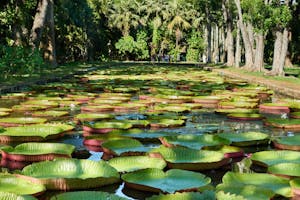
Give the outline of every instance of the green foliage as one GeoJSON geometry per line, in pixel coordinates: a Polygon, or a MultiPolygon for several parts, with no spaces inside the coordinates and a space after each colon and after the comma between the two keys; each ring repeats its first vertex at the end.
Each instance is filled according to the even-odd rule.
{"type": "Polygon", "coordinates": [[[128,59],[129,54],[133,53],[135,49],[135,42],[133,37],[131,36],[124,36],[115,44],[116,50],[117,48],[119,52],[122,56],[126,56],[128,59]]]}
{"type": "Polygon", "coordinates": [[[190,38],[187,39],[188,43],[187,56],[187,61],[199,62],[199,57],[200,53],[204,50],[204,42],[203,37],[201,33],[202,32],[193,31],[191,34],[190,38]]]}
{"type": "Polygon", "coordinates": [[[137,40],[135,41],[133,37],[129,35],[130,36],[123,36],[115,45],[116,49],[118,49],[119,53],[123,56],[124,56],[128,59],[130,55],[134,55],[137,59],[145,59],[149,58],[149,53],[147,41],[147,33],[143,31],[141,31],[137,33],[137,40]]]}
{"type": "Polygon", "coordinates": [[[141,31],[137,33],[137,37],[136,46],[135,44],[136,48],[135,47],[136,52],[137,58],[142,60],[144,59],[148,59],[149,57],[149,53],[147,41],[147,33],[145,31],[141,31]]]}
{"type": "Polygon", "coordinates": [[[6,79],[14,75],[14,76],[18,76],[28,74],[30,75],[40,70],[45,65],[43,61],[43,59],[38,51],[33,52],[30,48],[20,47],[1,46],[0,49],[0,69],[1,73],[0,76],[2,79],[6,79]]]}

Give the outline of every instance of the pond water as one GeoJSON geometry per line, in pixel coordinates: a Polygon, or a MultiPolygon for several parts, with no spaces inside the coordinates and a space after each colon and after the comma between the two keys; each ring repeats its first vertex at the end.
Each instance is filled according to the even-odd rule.
{"type": "MultiPolygon", "coordinates": [[[[85,81],[80,81],[82,77],[66,80],[59,89],[53,86],[43,86],[35,87],[36,90],[32,90],[30,96],[34,98],[43,95],[53,96],[56,90],[58,96],[65,96],[68,94],[76,94],[85,95],[84,91],[96,94],[102,94],[104,89],[133,87],[137,88],[141,86],[137,92],[131,92],[131,101],[137,100],[139,95],[150,94],[147,91],[155,85],[160,88],[167,88],[174,89],[176,85],[185,81],[185,77],[188,77],[187,82],[200,83],[206,84],[202,79],[209,80],[207,77],[198,76],[194,77],[187,75],[189,69],[175,73],[168,77],[162,72],[158,72],[160,68],[156,67],[154,72],[151,68],[140,67],[146,70],[142,70],[137,68],[110,68],[96,71],[85,76],[91,78],[89,84],[85,81]],[[136,74],[139,75],[140,80],[131,78],[136,74]],[[154,73],[157,73],[157,77],[153,77],[154,73]],[[199,80],[190,80],[192,79],[199,78],[199,80]],[[132,80],[135,84],[130,84],[132,80]],[[153,78],[146,77],[151,75],[153,78]]],[[[185,125],[181,127],[156,129],[157,132],[167,132],[175,135],[190,134],[200,135],[207,133],[215,134],[220,133],[240,133],[253,131],[266,133],[273,137],[288,136],[300,133],[296,131],[286,131],[283,129],[275,129],[264,125],[262,120],[247,121],[235,120],[231,120],[224,115],[216,114],[214,108],[202,108],[188,112],[180,113],[176,113],[177,115],[186,116],[187,118],[185,125]]],[[[215,186],[220,183],[223,176],[227,171],[231,171],[248,172],[253,170],[250,166],[247,155],[259,151],[273,149],[273,146],[269,145],[247,147],[243,148],[246,156],[235,161],[218,169],[212,170],[200,171],[212,179],[212,184],[215,186]]],[[[103,153],[89,150],[83,143],[82,126],[77,124],[75,130],[55,142],[70,144],[76,146],[77,151],[82,152],[76,156],[96,161],[101,160],[103,153]]],[[[154,194],[152,193],[139,191],[125,187],[124,183],[108,186],[93,190],[110,192],[131,199],[143,199],[154,194]]],[[[59,121],[74,124],[74,116],[81,113],[80,107],[88,105],[85,103],[78,106],[72,106],[61,108],[55,108],[52,110],[65,110],[69,112],[69,115],[64,117],[52,118],[51,121],[59,121]]],[[[130,119],[139,119],[148,118],[144,111],[139,112],[128,112],[122,113],[118,112],[114,113],[117,120],[130,119]]],[[[10,108],[28,100],[0,99],[0,107],[10,108]]],[[[198,92],[194,92],[196,96],[212,94],[215,86],[219,90],[218,86],[223,85],[219,83],[208,89],[203,89],[198,92]]],[[[143,145],[153,148],[157,147],[161,144],[158,139],[150,141],[143,141],[143,145]]],[[[30,112],[13,112],[10,116],[30,116],[30,112]]],[[[47,192],[39,198],[42,199],[48,199],[54,194],[59,192],[47,192]]],[[[14,171],[10,168],[11,164],[2,164],[1,171],[14,171]]],[[[150,131],[149,128],[144,128],[145,132],[150,131]]],[[[254,170],[259,171],[264,169],[257,168],[254,170]]],[[[198,71],[198,69],[190,68],[194,71],[198,71]]],[[[274,116],[265,114],[265,117],[274,116]]],[[[213,84],[207,84],[209,87],[213,84]]],[[[170,70],[164,68],[165,71],[170,70]]],[[[13,146],[17,144],[9,144],[13,146]]],[[[108,92],[114,92],[113,90],[108,92]]]]}

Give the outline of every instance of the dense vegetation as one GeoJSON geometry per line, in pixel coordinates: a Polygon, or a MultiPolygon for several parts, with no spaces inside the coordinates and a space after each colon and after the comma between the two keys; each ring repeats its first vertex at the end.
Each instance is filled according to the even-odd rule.
{"type": "Polygon", "coordinates": [[[24,1],[14,0],[2,0],[0,7],[0,62],[1,78],[5,78],[13,74],[30,74],[48,66],[75,61],[143,60],[162,61],[180,61],[225,63],[229,66],[244,66],[248,70],[265,72],[265,64],[273,65],[271,71],[266,72],[275,75],[284,75],[283,67],[289,67],[300,63],[300,51],[299,40],[300,6],[298,0],[221,0],[217,1],[201,0],[118,0],[28,0],[24,1]]]}

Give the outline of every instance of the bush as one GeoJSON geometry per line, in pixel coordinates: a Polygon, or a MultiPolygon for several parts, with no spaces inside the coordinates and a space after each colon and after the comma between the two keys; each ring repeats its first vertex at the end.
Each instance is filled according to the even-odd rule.
{"type": "Polygon", "coordinates": [[[39,72],[44,65],[44,62],[42,57],[38,51],[33,51],[29,48],[19,47],[4,46],[0,46],[0,72],[1,70],[0,77],[3,79],[7,79],[13,76],[19,76],[24,75],[26,74],[31,75],[34,73],[39,72]]]}

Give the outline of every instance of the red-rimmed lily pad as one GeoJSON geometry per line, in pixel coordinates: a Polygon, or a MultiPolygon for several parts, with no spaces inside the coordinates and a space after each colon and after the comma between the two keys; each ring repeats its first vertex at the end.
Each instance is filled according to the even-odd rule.
{"type": "Polygon", "coordinates": [[[231,113],[233,114],[229,114],[226,116],[230,119],[239,120],[259,120],[263,119],[263,116],[261,114],[251,113],[231,113]]]}
{"type": "Polygon", "coordinates": [[[131,187],[135,189],[142,190],[157,192],[171,193],[175,193],[176,191],[193,190],[197,191],[201,188],[206,187],[211,183],[211,179],[200,173],[193,172],[184,170],[174,169],[169,170],[165,172],[159,169],[146,169],[133,172],[122,175],[122,178],[125,182],[125,186],[131,187]]]}
{"type": "Polygon", "coordinates": [[[46,190],[43,184],[35,183],[32,182],[28,180],[25,180],[16,176],[12,174],[0,173],[0,183],[1,187],[0,188],[0,192],[10,192],[19,195],[37,195],[42,193],[46,190]]]}
{"type": "Polygon", "coordinates": [[[260,173],[242,173],[228,172],[223,176],[222,181],[224,185],[226,185],[235,187],[238,186],[242,186],[253,185],[262,188],[271,190],[276,194],[282,195],[282,196],[286,197],[290,197],[292,196],[291,189],[289,184],[289,180],[284,178],[275,176],[270,174],[260,173]]]}
{"type": "Polygon", "coordinates": [[[95,188],[119,182],[119,175],[117,171],[112,167],[103,161],[98,161],[98,162],[89,160],[69,159],[59,159],[52,161],[46,161],[35,163],[25,167],[22,171],[22,175],[33,177],[36,182],[40,183],[45,185],[47,189],[52,190],[63,190],[80,189],[95,188]]]}
{"type": "Polygon", "coordinates": [[[227,108],[227,109],[230,108],[249,108],[253,109],[253,108],[257,107],[257,103],[252,103],[240,101],[223,101],[225,102],[220,102],[218,106],[220,107],[218,108],[224,108],[222,109],[227,108]]]}
{"type": "Polygon", "coordinates": [[[126,157],[119,157],[113,158],[108,161],[109,164],[116,169],[117,169],[118,172],[130,172],[143,169],[152,168],[164,169],[165,168],[167,164],[166,163],[163,159],[159,158],[155,158],[147,156],[128,156],[126,157]]]}
{"type": "Polygon", "coordinates": [[[83,126],[83,131],[90,133],[101,134],[108,133],[114,130],[124,130],[132,128],[132,125],[133,124],[120,121],[109,121],[105,122],[101,122],[89,123],[85,123],[83,126]]]}
{"type": "Polygon", "coordinates": [[[40,142],[38,141],[43,141],[51,139],[56,139],[63,136],[63,135],[65,131],[63,128],[56,126],[55,125],[51,126],[48,124],[42,124],[38,125],[32,125],[28,126],[12,127],[6,128],[5,131],[0,133],[0,141],[3,142],[23,141],[27,141],[27,142],[31,141],[40,142]]]}
{"type": "Polygon", "coordinates": [[[202,150],[197,150],[180,147],[168,148],[164,146],[160,146],[159,148],[154,149],[149,152],[151,156],[157,156],[158,152],[158,156],[162,156],[167,162],[169,168],[182,169],[189,170],[193,170],[197,171],[201,170],[214,169],[218,168],[226,164],[228,164],[230,159],[224,157],[224,154],[219,152],[214,151],[202,150]]]}
{"type": "Polygon", "coordinates": [[[106,119],[113,119],[115,116],[111,114],[99,113],[81,113],[77,115],[73,118],[77,121],[83,122],[88,121],[98,121],[106,119]]]}
{"type": "Polygon", "coordinates": [[[296,177],[300,177],[300,163],[278,163],[280,164],[275,164],[268,167],[268,173],[274,174],[280,176],[289,178],[296,177]]]}
{"type": "Polygon", "coordinates": [[[300,119],[300,112],[292,112],[294,113],[290,113],[290,117],[296,119],[300,119]]]}
{"type": "Polygon", "coordinates": [[[183,126],[185,125],[185,121],[180,119],[160,119],[158,120],[150,120],[150,126],[153,128],[171,128],[183,126]]]}
{"type": "Polygon", "coordinates": [[[1,118],[0,121],[0,125],[5,127],[20,126],[28,125],[33,124],[39,124],[44,123],[48,120],[45,118],[40,118],[22,117],[13,117],[9,118],[1,118]]]}
{"type": "Polygon", "coordinates": [[[92,200],[128,200],[128,198],[121,197],[114,194],[106,193],[108,192],[92,191],[78,191],[74,192],[68,192],[52,196],[50,200],[85,200],[83,199],[92,200]]]}
{"type": "Polygon", "coordinates": [[[231,141],[232,145],[237,146],[251,146],[256,145],[267,144],[269,141],[269,135],[264,133],[256,132],[246,132],[244,133],[224,133],[218,134],[218,136],[228,140],[231,141]]]}
{"type": "Polygon", "coordinates": [[[285,103],[266,103],[264,104],[260,104],[259,107],[259,111],[262,113],[280,114],[285,113],[290,113],[289,104],[285,103]]]}
{"type": "Polygon", "coordinates": [[[251,159],[255,165],[256,164],[266,167],[276,164],[283,163],[300,163],[300,152],[284,150],[280,150],[276,151],[262,151],[254,153],[251,157],[251,159]]]}
{"type": "Polygon", "coordinates": [[[270,126],[277,128],[280,128],[294,130],[300,130],[300,119],[290,119],[274,118],[269,118],[264,121],[264,123],[265,125],[270,126]]]}
{"type": "Polygon", "coordinates": [[[127,138],[129,139],[119,139],[109,140],[103,143],[102,145],[103,151],[107,154],[111,155],[116,156],[135,155],[142,155],[149,151],[150,149],[149,147],[145,147],[142,143],[137,140],[127,138]]]}
{"type": "Polygon", "coordinates": [[[93,113],[102,112],[112,112],[114,110],[114,106],[107,104],[109,105],[89,105],[81,107],[81,111],[84,112],[95,112],[93,113]]]}
{"type": "Polygon", "coordinates": [[[205,134],[201,135],[185,134],[183,135],[171,136],[161,137],[160,140],[162,144],[168,147],[181,146],[188,147],[186,148],[196,149],[198,150],[204,147],[213,146],[219,146],[227,144],[228,146],[230,143],[230,141],[226,139],[221,138],[217,135],[205,134]]]}
{"type": "Polygon", "coordinates": [[[2,149],[1,154],[2,152],[2,158],[4,159],[13,160],[21,162],[28,161],[32,162],[39,161],[48,160],[52,160],[57,157],[64,157],[71,158],[71,156],[74,150],[75,150],[75,146],[67,144],[57,143],[24,143],[22,144],[15,146],[17,147],[6,148],[2,149]]]}
{"type": "Polygon", "coordinates": [[[284,149],[289,150],[300,151],[300,135],[293,135],[295,136],[291,136],[285,137],[277,138],[272,141],[274,146],[278,149],[284,149]]]}
{"type": "Polygon", "coordinates": [[[34,112],[33,111],[32,116],[43,117],[60,117],[65,116],[69,114],[69,112],[63,111],[50,110],[48,111],[42,111],[34,112]]]}

